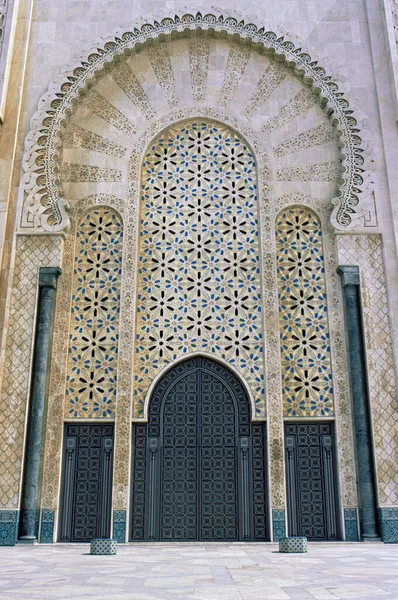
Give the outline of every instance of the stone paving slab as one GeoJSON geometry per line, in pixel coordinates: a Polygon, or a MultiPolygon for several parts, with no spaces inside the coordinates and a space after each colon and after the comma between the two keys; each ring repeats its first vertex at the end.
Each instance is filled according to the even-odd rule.
{"type": "Polygon", "coordinates": [[[144,544],[118,545],[118,556],[90,556],[89,545],[51,545],[0,547],[0,600],[228,600],[329,600],[344,599],[373,600],[398,600],[398,545],[370,544],[342,544],[310,543],[307,554],[279,554],[277,544],[144,544]]]}

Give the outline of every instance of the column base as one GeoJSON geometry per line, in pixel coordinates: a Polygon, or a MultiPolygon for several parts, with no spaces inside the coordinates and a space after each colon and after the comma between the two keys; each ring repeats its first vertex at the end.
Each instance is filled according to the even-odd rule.
{"type": "Polygon", "coordinates": [[[38,544],[38,541],[36,537],[30,536],[24,536],[17,540],[17,544],[33,545],[38,544]]]}

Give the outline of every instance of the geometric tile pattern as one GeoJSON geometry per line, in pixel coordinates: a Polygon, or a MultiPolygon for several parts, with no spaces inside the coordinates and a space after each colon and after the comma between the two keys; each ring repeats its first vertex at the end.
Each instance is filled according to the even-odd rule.
{"type": "Polygon", "coordinates": [[[383,508],[379,509],[379,517],[381,525],[382,537],[384,543],[398,543],[398,507],[396,508],[383,508]]]}
{"type": "Polygon", "coordinates": [[[19,511],[13,510],[0,510],[0,546],[12,546],[16,543],[18,530],[19,516],[19,511]]]}
{"type": "Polygon", "coordinates": [[[121,276],[122,248],[122,223],[118,213],[109,208],[99,207],[91,210],[83,218],[77,228],[72,291],[71,324],[70,322],[65,416],[84,418],[114,418],[116,395],[121,276]]]}
{"type": "Polygon", "coordinates": [[[117,542],[121,543],[125,543],[126,539],[126,510],[113,510],[113,539],[117,540],[117,542]]]}
{"type": "Polygon", "coordinates": [[[40,544],[47,543],[53,543],[54,539],[55,512],[54,510],[49,510],[45,509],[41,511],[40,544]]]}
{"type": "Polygon", "coordinates": [[[397,386],[395,373],[386,282],[381,237],[377,235],[369,236],[352,235],[352,236],[337,236],[339,265],[359,265],[361,276],[362,303],[367,359],[369,388],[370,394],[378,486],[380,506],[389,507],[398,505],[398,431],[397,386]]]}
{"type": "Polygon", "coordinates": [[[358,521],[357,508],[344,508],[344,516],[345,536],[345,540],[351,542],[358,542],[359,540],[358,521]]]}
{"type": "Polygon", "coordinates": [[[256,408],[256,417],[265,413],[261,301],[256,178],[256,165],[252,152],[229,127],[205,120],[181,124],[169,130],[154,141],[143,162],[137,294],[135,377],[134,386],[136,417],[142,417],[145,396],[154,377],[165,365],[188,352],[205,351],[221,357],[243,374],[251,389],[256,408]]]}
{"type": "Polygon", "coordinates": [[[330,348],[321,224],[317,216],[306,207],[291,207],[284,210],[278,215],[276,225],[277,263],[280,320],[281,356],[284,416],[309,417],[333,416],[334,412],[330,348]]]}
{"type": "Polygon", "coordinates": [[[276,542],[280,540],[280,538],[284,538],[286,536],[285,517],[285,509],[272,509],[272,517],[273,537],[273,541],[276,542]]]}

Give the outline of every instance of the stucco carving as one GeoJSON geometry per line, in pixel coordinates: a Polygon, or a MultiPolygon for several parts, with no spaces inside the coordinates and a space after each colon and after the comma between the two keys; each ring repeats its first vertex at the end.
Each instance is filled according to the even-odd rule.
{"type": "MultiPolygon", "coordinates": [[[[364,162],[356,119],[346,99],[322,67],[300,48],[271,31],[228,17],[197,14],[163,20],[124,32],[103,40],[100,48],[96,47],[82,60],[77,63],[54,84],[40,102],[40,108],[32,120],[32,128],[26,143],[24,188],[25,198],[21,227],[32,230],[52,232],[64,229],[68,226],[67,204],[64,198],[57,168],[60,139],[66,119],[87,89],[88,83],[92,84],[117,57],[136,51],[148,42],[172,36],[186,36],[192,32],[210,32],[243,41],[246,46],[250,44],[271,56],[278,56],[279,70],[268,80],[260,80],[259,101],[263,102],[273,85],[279,83],[287,66],[312,89],[336,130],[342,155],[342,170],[340,177],[338,194],[331,200],[334,207],[331,219],[333,226],[339,230],[346,230],[364,224],[356,215],[363,183],[364,162]]],[[[170,107],[175,108],[177,101],[169,58],[160,46],[148,46],[151,62],[170,107]]],[[[117,125],[133,137],[135,129],[132,123],[96,91],[92,90],[86,98],[93,111],[98,111],[100,106],[117,125]]],[[[194,86],[193,98],[200,98],[199,86],[206,64],[206,44],[202,42],[202,56],[197,63],[199,67],[194,86]]],[[[236,84],[236,76],[226,79],[222,98],[226,102],[236,84]]],[[[247,53],[243,50],[231,55],[231,61],[244,66],[247,53]]],[[[247,108],[249,115],[256,107],[254,98],[247,108]]],[[[135,88],[135,93],[142,100],[142,94],[135,88]]],[[[191,60],[190,67],[192,71],[195,61],[191,60]]]]}

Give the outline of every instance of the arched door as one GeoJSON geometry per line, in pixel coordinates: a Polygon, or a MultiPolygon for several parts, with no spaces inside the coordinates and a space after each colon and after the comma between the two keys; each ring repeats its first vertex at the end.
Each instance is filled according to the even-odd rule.
{"type": "Polygon", "coordinates": [[[180,363],[165,375],[155,388],[150,404],[148,425],[135,425],[134,445],[132,511],[132,539],[171,541],[214,541],[267,540],[266,521],[265,449],[263,424],[250,424],[249,402],[243,386],[231,372],[216,362],[200,356],[180,363]]]}

